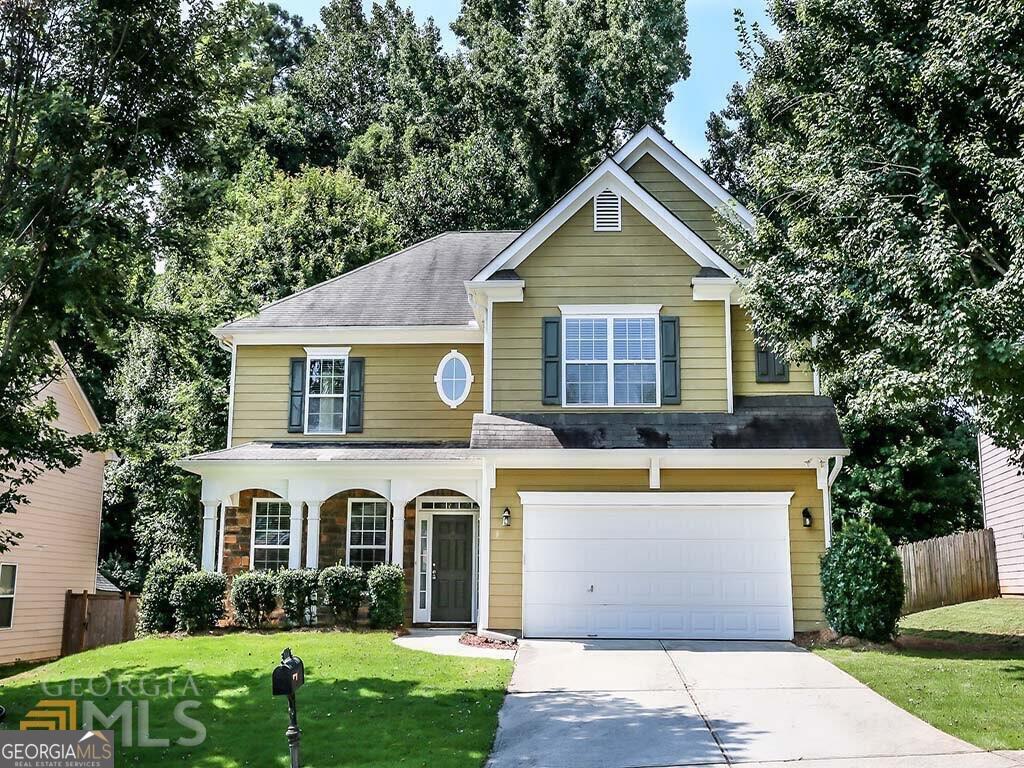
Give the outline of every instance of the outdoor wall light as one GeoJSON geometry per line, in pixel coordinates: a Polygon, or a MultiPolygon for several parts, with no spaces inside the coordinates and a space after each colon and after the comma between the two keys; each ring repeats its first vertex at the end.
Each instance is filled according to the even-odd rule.
{"type": "Polygon", "coordinates": [[[511,524],[511,511],[509,507],[505,507],[501,517],[502,525],[504,527],[509,527],[511,524]]]}
{"type": "Polygon", "coordinates": [[[809,508],[804,508],[802,512],[803,524],[804,528],[808,528],[812,527],[813,521],[812,514],[809,508]]]}

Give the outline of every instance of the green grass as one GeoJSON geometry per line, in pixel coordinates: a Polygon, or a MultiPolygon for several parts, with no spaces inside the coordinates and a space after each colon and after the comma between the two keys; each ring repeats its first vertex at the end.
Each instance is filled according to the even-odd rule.
{"type": "MultiPolygon", "coordinates": [[[[79,654],[0,681],[0,700],[8,708],[7,727],[12,729],[40,699],[76,698],[81,712],[87,699],[108,714],[125,700],[143,702],[149,709],[150,737],[171,739],[170,747],[123,746],[121,732],[115,727],[118,765],[254,766],[287,765],[287,709],[285,699],[271,696],[270,675],[286,645],[305,662],[306,682],[297,695],[304,768],[410,766],[458,768],[480,765],[490,749],[511,665],[509,661],[438,656],[401,649],[384,633],[303,632],[286,634],[237,634],[215,637],[146,639],[79,654]],[[192,730],[174,721],[174,706],[184,699],[200,702],[185,714],[201,722],[208,732],[205,741],[195,748],[175,745],[174,740],[192,735],[192,730]],[[108,693],[103,677],[114,681],[108,693]]],[[[134,704],[136,740],[140,704],[134,704]]]]}
{"type": "Polygon", "coordinates": [[[932,640],[949,641],[967,645],[1012,645],[1024,642],[1024,600],[996,598],[940,608],[903,617],[900,624],[900,633],[910,638],[924,638],[932,640]]]}
{"type": "Polygon", "coordinates": [[[895,651],[820,649],[815,651],[901,707],[946,732],[985,749],[1024,749],[1024,730],[1021,726],[1024,704],[1024,600],[999,599],[948,607],[905,617],[900,626],[907,646],[895,651]]]}

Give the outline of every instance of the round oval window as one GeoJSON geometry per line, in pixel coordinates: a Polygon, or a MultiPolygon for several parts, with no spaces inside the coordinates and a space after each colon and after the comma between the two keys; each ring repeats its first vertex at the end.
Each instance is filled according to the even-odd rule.
{"type": "Polygon", "coordinates": [[[440,398],[446,404],[453,408],[461,404],[468,396],[473,378],[468,360],[459,352],[453,350],[440,361],[435,379],[440,398]]]}

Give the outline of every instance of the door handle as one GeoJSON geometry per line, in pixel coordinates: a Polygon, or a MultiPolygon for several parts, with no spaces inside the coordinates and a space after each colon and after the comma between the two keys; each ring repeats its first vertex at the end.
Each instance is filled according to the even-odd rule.
{"type": "Polygon", "coordinates": [[[593,593],[594,591],[594,585],[590,585],[587,591],[590,593],[593,593]]]}
{"type": "Polygon", "coordinates": [[[437,575],[436,566],[432,565],[431,574],[432,580],[437,580],[437,575]]]}

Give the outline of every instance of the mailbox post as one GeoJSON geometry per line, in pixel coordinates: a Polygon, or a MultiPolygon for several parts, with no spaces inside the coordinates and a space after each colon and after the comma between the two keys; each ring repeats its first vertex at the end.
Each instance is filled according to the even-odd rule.
{"type": "Polygon", "coordinates": [[[281,655],[281,664],[274,670],[272,678],[272,691],[275,696],[283,695],[287,697],[289,713],[289,725],[286,731],[290,754],[291,768],[299,768],[301,731],[298,727],[295,691],[304,684],[304,666],[301,659],[292,655],[290,648],[285,648],[281,655]]]}

